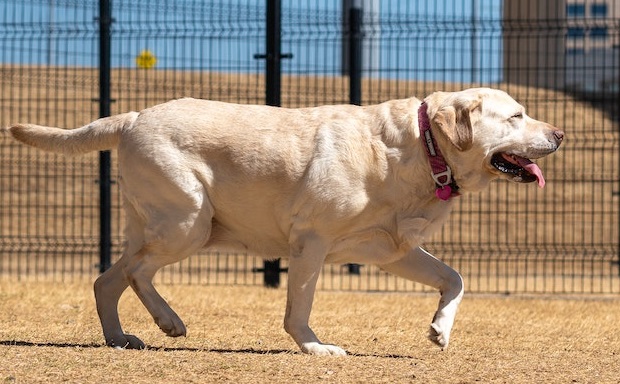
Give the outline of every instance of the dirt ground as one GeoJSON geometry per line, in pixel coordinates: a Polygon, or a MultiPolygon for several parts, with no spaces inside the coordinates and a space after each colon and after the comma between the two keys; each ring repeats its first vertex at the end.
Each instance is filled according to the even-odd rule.
{"type": "Polygon", "coordinates": [[[174,285],[158,285],[159,290],[186,322],[188,337],[176,339],[167,338],[159,331],[132,292],[122,297],[120,311],[125,330],[142,338],[149,346],[148,351],[114,350],[103,346],[91,288],[89,283],[19,283],[0,280],[0,383],[101,383],[105,382],[178,383],[232,382],[237,383],[285,382],[390,383],[490,383],[620,383],[620,298],[616,296],[466,296],[459,313],[449,349],[443,352],[426,339],[426,332],[437,302],[437,294],[409,294],[318,292],[310,324],[324,341],[339,344],[351,354],[343,358],[306,356],[302,354],[281,327],[285,302],[285,291],[253,287],[225,287],[174,285]]]}

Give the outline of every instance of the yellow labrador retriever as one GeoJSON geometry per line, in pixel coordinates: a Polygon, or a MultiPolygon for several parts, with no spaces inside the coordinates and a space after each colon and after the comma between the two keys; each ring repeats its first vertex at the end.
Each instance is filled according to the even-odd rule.
{"type": "Polygon", "coordinates": [[[318,275],[324,263],[372,263],[391,273],[438,289],[442,296],[431,324],[429,338],[443,348],[448,346],[450,334],[463,291],[462,277],[454,270],[419,247],[422,241],[444,224],[457,195],[482,189],[498,177],[520,182],[545,182],[540,168],[530,160],[553,153],[563,140],[564,132],[527,116],[523,107],[502,91],[482,88],[450,93],[435,92],[422,101],[412,98],[363,107],[344,105],[297,109],[234,104],[185,98],[143,110],[104,118],[72,131],[21,123],[8,129],[17,140],[42,149],[71,155],[118,147],[121,186],[127,215],[126,246],[122,258],[95,281],[96,304],[107,345],[122,348],[144,348],[143,341],[122,331],[117,310],[120,295],[130,285],[162,330],[169,336],[186,335],[185,325],[151,284],[158,269],[187,257],[202,247],[248,251],[268,258],[289,257],[288,292],[284,327],[304,353],[320,355],[346,355],[341,347],[322,343],[308,324],[318,275]]]}

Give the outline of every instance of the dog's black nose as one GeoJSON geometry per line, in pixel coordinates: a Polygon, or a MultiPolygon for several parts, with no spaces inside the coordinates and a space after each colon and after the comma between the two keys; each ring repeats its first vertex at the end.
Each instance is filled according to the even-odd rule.
{"type": "Polygon", "coordinates": [[[561,130],[555,130],[553,133],[553,135],[558,145],[563,141],[564,137],[564,132],[561,130]]]}

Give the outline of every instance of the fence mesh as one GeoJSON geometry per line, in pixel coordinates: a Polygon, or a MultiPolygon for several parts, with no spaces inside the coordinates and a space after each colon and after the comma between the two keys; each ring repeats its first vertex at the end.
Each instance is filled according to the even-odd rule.
{"type": "MultiPolygon", "coordinates": [[[[618,90],[620,2],[606,1],[606,14],[593,14],[585,5],[583,15],[563,2],[478,0],[425,2],[364,0],[363,4],[363,57],[362,104],[412,96],[423,97],[436,90],[452,91],[474,86],[502,88],[527,107],[529,115],[564,129],[568,138],[559,152],[539,162],[549,181],[545,190],[499,181],[482,193],[461,197],[448,223],[425,246],[464,274],[470,292],[619,293],[620,181],[618,90]]],[[[261,1],[203,1],[134,0],[112,2],[112,114],[139,109],[174,98],[187,96],[240,103],[263,104],[265,100],[265,62],[254,56],[265,52],[265,4],[261,1]]],[[[55,280],[93,279],[97,275],[99,234],[98,158],[96,154],[73,158],[43,153],[18,144],[0,134],[0,278],[55,280]]],[[[0,0],[0,127],[20,121],[71,128],[80,126],[98,118],[98,1],[66,0],[42,1],[0,0]]],[[[289,107],[348,103],[349,80],[346,74],[346,1],[286,1],[282,1],[282,51],[293,55],[282,62],[282,106],[289,107]]],[[[263,263],[249,255],[214,253],[196,255],[159,273],[159,281],[204,284],[262,284],[262,277],[255,272],[263,263]]],[[[323,289],[419,291],[427,288],[389,276],[371,266],[362,266],[359,275],[349,274],[346,266],[326,266],[319,284],[323,289]]],[[[123,221],[118,186],[113,184],[113,253],[118,258],[123,240],[123,221]]]]}

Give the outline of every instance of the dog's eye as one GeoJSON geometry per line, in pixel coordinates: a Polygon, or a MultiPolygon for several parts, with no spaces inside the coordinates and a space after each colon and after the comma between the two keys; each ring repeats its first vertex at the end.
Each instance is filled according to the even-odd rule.
{"type": "Polygon", "coordinates": [[[511,116],[511,119],[522,119],[523,117],[523,113],[519,112],[520,113],[517,113],[511,116]]]}

